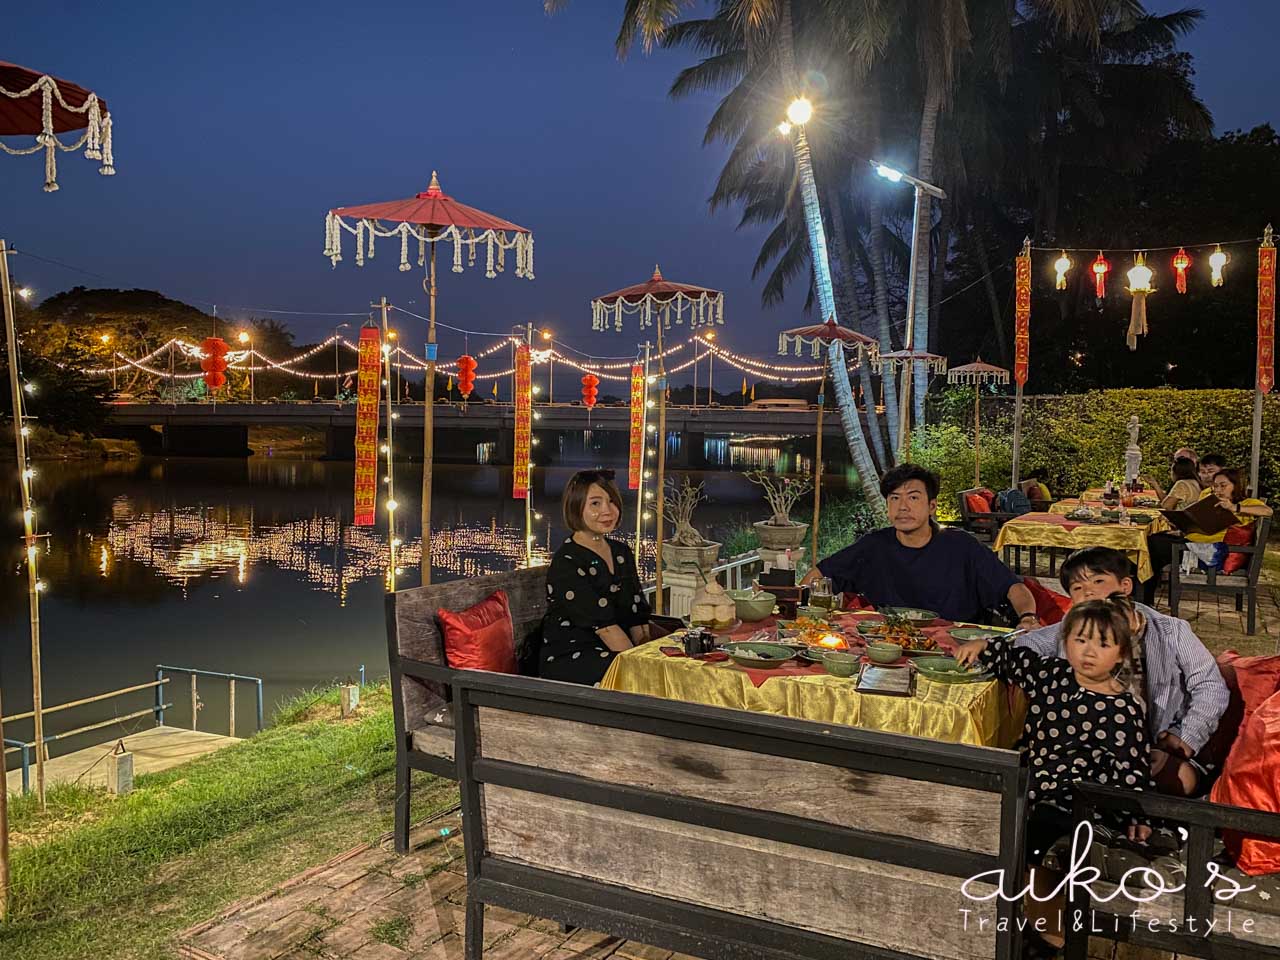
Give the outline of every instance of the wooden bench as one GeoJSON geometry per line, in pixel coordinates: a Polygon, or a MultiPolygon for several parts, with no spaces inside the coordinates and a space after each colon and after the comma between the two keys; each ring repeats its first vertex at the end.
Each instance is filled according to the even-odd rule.
{"type": "Polygon", "coordinates": [[[1169,596],[1171,615],[1179,617],[1179,605],[1186,592],[1207,592],[1212,594],[1234,596],[1237,611],[1241,610],[1247,601],[1247,635],[1255,635],[1256,629],[1258,584],[1273,518],[1261,518],[1255,522],[1254,543],[1249,546],[1227,545],[1228,553],[1248,555],[1248,564],[1241,572],[1225,575],[1214,570],[1185,574],[1180,572],[1181,559],[1186,550],[1185,543],[1174,543],[1169,576],[1169,596]]]}
{"type": "Polygon", "coordinates": [[[386,597],[389,663],[395,731],[397,779],[394,828],[397,852],[407,852],[410,815],[410,771],[416,769],[456,780],[454,757],[454,724],[450,685],[454,672],[448,666],[435,612],[439,609],[461,610],[478,603],[499,589],[507,592],[517,646],[517,660],[523,674],[534,674],[538,633],[546,605],[546,566],[402,590],[386,597]]]}
{"type": "Polygon", "coordinates": [[[1088,819],[1096,808],[1139,813],[1186,829],[1189,838],[1180,854],[1147,861],[1128,850],[1095,845],[1085,862],[1099,868],[1103,878],[1091,890],[1106,900],[1095,901],[1082,889],[1067,905],[1066,960],[1112,956],[1100,947],[1100,941],[1114,941],[1143,949],[1139,955],[1154,959],[1164,956],[1214,958],[1224,960],[1263,960],[1280,956],[1280,876],[1247,877],[1234,867],[1219,869],[1224,879],[1210,879],[1209,863],[1221,853],[1220,833],[1227,829],[1280,840],[1280,814],[1080,783],[1076,785],[1076,820],[1088,819]],[[1167,892],[1160,892],[1152,876],[1131,871],[1154,870],[1167,892]],[[1237,891],[1250,885],[1256,889],[1228,898],[1219,892],[1237,891]],[[1206,935],[1208,920],[1215,919],[1220,927],[1206,935]],[[1112,897],[1122,880],[1128,894],[1112,897]],[[1073,922],[1078,916],[1086,920],[1077,931],[1073,922]],[[1172,919],[1179,922],[1178,932],[1170,930],[1172,919]],[[1192,917],[1197,922],[1193,933],[1187,922],[1192,917]],[[1149,926],[1152,920],[1159,921],[1155,930],[1149,926]]]}
{"type": "MultiPolygon", "coordinates": [[[[464,957],[482,960],[485,905],[502,907],[713,960],[924,958],[1011,960],[1019,956],[1018,904],[971,901],[961,891],[965,879],[997,869],[1020,881],[1024,847],[1026,766],[1019,754],[741,712],[514,676],[457,671],[452,681],[468,881],[464,957]],[[984,910],[993,918],[982,930],[962,912],[984,910]],[[996,935],[997,915],[1014,931],[996,935]]],[[[989,894],[994,888],[976,883],[970,893],[989,894]]]]}

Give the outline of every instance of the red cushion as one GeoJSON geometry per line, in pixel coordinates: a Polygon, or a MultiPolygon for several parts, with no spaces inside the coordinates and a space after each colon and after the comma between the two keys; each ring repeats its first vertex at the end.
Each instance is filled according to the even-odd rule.
{"type": "Polygon", "coordinates": [[[1232,692],[1239,694],[1243,704],[1242,724],[1248,722],[1249,716],[1280,690],[1280,656],[1242,656],[1233,650],[1227,650],[1218,656],[1217,661],[1225,683],[1232,692]]]}
{"type": "Polygon", "coordinates": [[[973,514],[991,512],[991,505],[981,493],[970,493],[965,495],[966,506],[969,512],[973,514]]]}
{"type": "MultiPolygon", "coordinates": [[[[1228,528],[1224,533],[1223,542],[1229,546],[1251,546],[1254,541],[1254,525],[1238,525],[1228,528]]],[[[1225,557],[1222,570],[1223,574],[1230,574],[1247,568],[1252,555],[1228,552],[1225,557]]]]}
{"type": "Polygon", "coordinates": [[[435,613],[443,634],[446,660],[450,667],[513,674],[517,673],[513,625],[506,591],[499,590],[479,603],[463,611],[451,611],[441,608],[435,613]]]}
{"type": "MultiPolygon", "coordinates": [[[[1256,709],[1243,728],[1221,776],[1214,786],[1210,796],[1211,802],[1250,808],[1267,812],[1280,813],[1280,695],[1273,695],[1256,709]]],[[[1234,858],[1239,869],[1246,874],[1256,876],[1280,871],[1280,842],[1251,839],[1234,832],[1223,831],[1224,846],[1234,858]]]]}
{"type": "Polygon", "coordinates": [[[987,488],[980,488],[977,492],[985,499],[990,509],[994,510],[996,505],[997,495],[995,491],[987,488]]]}
{"type": "Polygon", "coordinates": [[[1035,599],[1037,616],[1043,625],[1051,625],[1061,622],[1064,618],[1071,605],[1071,598],[1047,589],[1034,578],[1030,577],[1024,577],[1023,582],[1035,599]]]}

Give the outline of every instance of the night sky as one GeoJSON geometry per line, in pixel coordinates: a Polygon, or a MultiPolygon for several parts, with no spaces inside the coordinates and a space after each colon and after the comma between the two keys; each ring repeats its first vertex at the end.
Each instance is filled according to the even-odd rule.
{"type": "MultiPolygon", "coordinates": [[[[623,335],[591,333],[589,298],[647,278],[656,261],[668,277],[726,290],[725,343],[758,356],[774,352],[777,329],[801,322],[802,289],[793,287],[783,307],[764,310],[751,271],[762,233],[736,230],[737,211],[710,213],[706,205],[724,150],[700,145],[715,94],[671,102],[665,92],[691,52],[634,53],[619,63],[613,47],[622,1],[581,0],[551,19],[537,0],[268,4],[99,3],[46,1],[6,11],[0,57],[81,83],[107,98],[115,121],[116,178],[100,178],[95,163],[76,155],[59,155],[61,192],[44,194],[41,159],[0,157],[0,234],[20,248],[92,271],[93,277],[17,257],[13,269],[43,297],[74,285],[152,288],[236,320],[255,307],[310,312],[289,320],[301,342],[321,339],[337,320],[314,313],[362,311],[378,296],[425,314],[420,272],[398,273],[398,241],[381,241],[378,259],[356,269],[352,236],[344,237],[346,259],[334,271],[322,255],[324,214],[329,207],[409,196],[425,188],[433,168],[454,198],[534,229],[537,280],[515,280],[513,270],[487,281],[480,264],[462,274],[441,271],[439,320],[462,327],[499,332],[529,319],[595,355],[628,354],[637,340],[632,319],[623,335]]],[[[1273,0],[1212,0],[1205,23],[1185,45],[1197,57],[1198,87],[1223,131],[1275,120],[1272,39],[1280,33],[1280,5],[1273,0]]],[[[425,325],[401,318],[408,343],[425,340],[425,325]]],[[[444,332],[441,355],[461,353],[461,338],[444,332]]],[[[1149,8],[1163,13],[1183,4],[1159,2],[1149,8]]]]}

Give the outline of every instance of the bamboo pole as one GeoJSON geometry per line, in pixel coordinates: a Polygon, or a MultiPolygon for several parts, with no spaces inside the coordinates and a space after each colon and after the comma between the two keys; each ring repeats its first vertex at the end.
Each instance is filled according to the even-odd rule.
{"type": "MultiPolygon", "coordinates": [[[[388,305],[386,297],[382,296],[379,303],[382,331],[382,359],[385,372],[384,378],[386,387],[385,394],[387,408],[386,431],[386,443],[387,451],[385,457],[386,469],[387,502],[394,502],[393,443],[393,400],[391,351],[389,334],[388,305]]],[[[390,508],[387,512],[389,561],[387,581],[390,593],[396,591],[396,512],[390,508]]]]}
{"type": "Polygon", "coordinates": [[[193,672],[190,676],[191,718],[191,730],[196,732],[199,705],[197,687],[197,675],[193,672]]]}
{"type": "Polygon", "coordinates": [[[643,531],[644,501],[647,453],[647,416],[649,388],[650,346],[647,340],[644,346],[643,387],[641,413],[641,456],[639,482],[637,490],[636,532],[634,550],[637,566],[640,562],[643,531]]]}
{"type": "Polygon", "coordinates": [[[229,736],[234,738],[236,735],[236,682],[233,678],[228,680],[229,688],[229,736]]]}
{"type": "Polygon", "coordinates": [[[666,436],[666,396],[667,384],[663,340],[663,330],[664,316],[659,316],[656,321],[659,372],[658,377],[659,396],[658,403],[657,453],[658,457],[656,493],[656,526],[655,533],[656,559],[654,612],[659,615],[664,614],[663,585],[663,564],[662,551],[664,534],[666,436]]]}
{"type": "Polygon", "coordinates": [[[975,462],[974,487],[981,488],[980,473],[980,403],[979,384],[975,379],[974,390],[975,462]]]}
{"type": "Polygon", "coordinates": [[[423,469],[421,514],[422,532],[421,584],[428,585],[431,581],[431,510],[432,488],[434,388],[436,365],[436,243],[432,242],[430,253],[428,285],[429,301],[429,324],[427,346],[427,370],[425,382],[424,411],[423,469]]]}
{"type": "Polygon", "coordinates": [[[818,560],[818,550],[821,491],[823,468],[822,458],[825,397],[826,366],[824,363],[822,378],[818,394],[817,430],[814,469],[814,504],[811,535],[811,545],[810,566],[816,568],[818,560]]]}
{"type": "Polygon", "coordinates": [[[8,249],[5,241],[0,239],[0,291],[6,328],[7,354],[12,406],[12,423],[23,514],[24,536],[28,576],[28,590],[32,672],[32,698],[36,752],[36,768],[37,792],[41,809],[46,807],[42,679],[39,606],[38,554],[34,510],[32,504],[29,470],[22,413],[23,405],[22,390],[19,382],[16,322],[8,263],[8,249]]]}
{"type": "MultiPolygon", "coordinates": [[[[170,677],[159,680],[155,680],[88,697],[49,707],[43,710],[44,716],[53,713],[145,689],[150,689],[170,682],[170,677]]],[[[21,713],[0,718],[0,722],[14,722],[34,717],[34,711],[21,713]]]]}
{"type": "MultiPolygon", "coordinates": [[[[526,322],[526,342],[530,355],[530,392],[529,396],[530,418],[530,444],[528,464],[528,484],[524,501],[526,567],[533,567],[532,560],[534,538],[532,514],[532,501],[534,488],[533,477],[533,449],[532,406],[533,402],[532,387],[532,346],[533,342],[532,323],[526,322]]],[[[590,420],[590,412],[588,408],[588,417],[590,420]]],[[[515,405],[513,397],[513,410],[515,405]]]]}
{"type": "Polygon", "coordinates": [[[1023,385],[1019,382],[1016,386],[1015,401],[1015,409],[1012,462],[1012,477],[1011,488],[1017,489],[1019,485],[1020,471],[1020,453],[1022,422],[1023,398],[1023,385]]]}
{"type": "MultiPolygon", "coordinates": [[[[0,923],[6,919],[8,910],[9,890],[9,838],[7,800],[8,791],[7,784],[7,770],[4,759],[4,754],[0,751],[0,804],[0,923]]],[[[3,744],[3,707],[0,701],[0,744],[3,744]]],[[[0,252],[0,257],[5,255],[0,252]]]]}

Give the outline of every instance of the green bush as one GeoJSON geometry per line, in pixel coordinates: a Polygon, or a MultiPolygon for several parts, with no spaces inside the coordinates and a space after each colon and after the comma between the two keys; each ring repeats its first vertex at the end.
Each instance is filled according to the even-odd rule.
{"type": "MultiPolygon", "coordinates": [[[[912,458],[914,462],[939,474],[941,480],[937,514],[939,520],[953,520],[959,517],[957,498],[959,491],[973,487],[975,451],[971,419],[968,430],[950,423],[934,424],[917,429],[912,435],[912,458]]],[[[1010,437],[997,431],[988,432],[984,427],[980,440],[982,485],[998,490],[1007,488],[1011,474],[1012,455],[1010,437]]]]}

